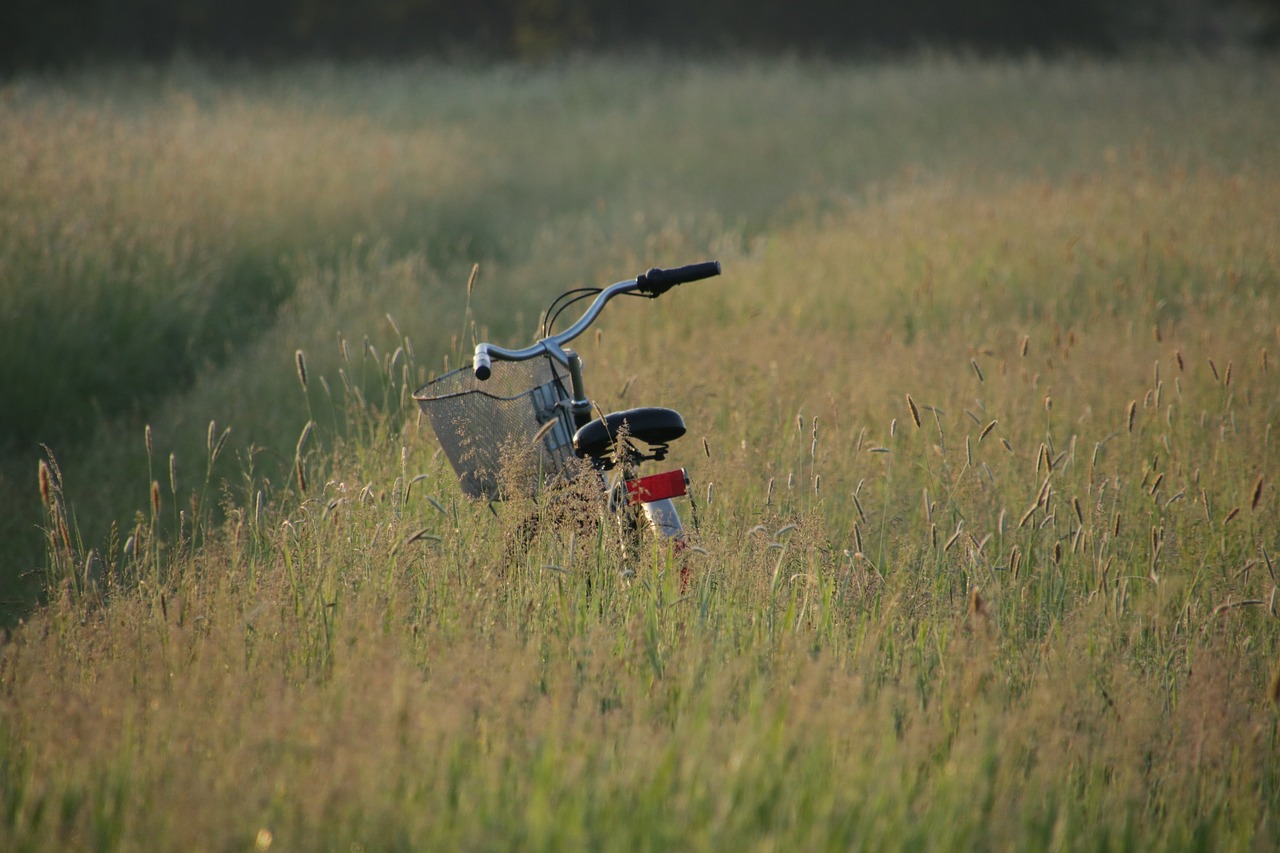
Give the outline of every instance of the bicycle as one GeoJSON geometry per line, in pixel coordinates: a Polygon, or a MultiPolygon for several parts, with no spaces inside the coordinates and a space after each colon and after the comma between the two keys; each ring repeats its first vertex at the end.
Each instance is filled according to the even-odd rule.
{"type": "MultiPolygon", "coordinates": [[[[674,500],[689,494],[690,479],[683,468],[640,477],[641,464],[665,460],[670,444],[688,431],[681,415],[670,408],[642,407],[607,413],[598,412],[585,390],[582,359],[565,346],[588,329],[611,299],[623,295],[655,299],[677,285],[715,277],[722,272],[717,260],[668,269],[654,268],[634,278],[602,288],[577,288],[557,296],[543,316],[542,337],[523,349],[508,349],[486,342],[476,344],[472,365],[441,375],[412,394],[430,423],[466,495],[495,502],[521,495],[539,500],[545,495],[566,494],[568,485],[582,485],[586,475],[588,493],[599,497],[633,543],[641,526],[681,550],[688,544],[674,500]],[[595,297],[581,317],[562,332],[552,333],[556,321],[566,308],[590,297],[595,297]]],[[[580,514],[584,508],[574,506],[569,514],[580,514]]]]}

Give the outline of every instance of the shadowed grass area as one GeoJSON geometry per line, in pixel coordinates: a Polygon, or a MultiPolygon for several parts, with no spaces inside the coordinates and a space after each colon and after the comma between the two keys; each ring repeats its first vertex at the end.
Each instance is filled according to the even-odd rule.
{"type": "Polygon", "coordinates": [[[978,64],[939,59],[887,67],[603,65],[532,72],[431,70],[450,83],[416,99],[423,69],[309,69],[311,87],[286,74],[261,76],[259,98],[292,98],[303,115],[345,103],[366,127],[402,129],[448,118],[475,162],[458,204],[495,238],[468,303],[465,267],[375,232],[286,260],[288,291],[266,331],[242,341],[138,422],[108,422],[75,454],[58,454],[28,491],[43,524],[46,598],[0,645],[0,847],[440,848],[1268,849],[1276,844],[1277,495],[1278,181],[1275,116],[1259,108],[1276,70],[1265,64],[978,64]],[[680,588],[680,556],[648,547],[628,583],[610,525],[556,526],[544,506],[470,504],[406,395],[482,337],[523,344],[546,297],[564,288],[716,254],[726,274],[646,302],[621,300],[578,345],[601,406],[672,405],[691,426],[669,461],[690,469],[698,504],[692,587],[680,588]],[[531,512],[548,518],[525,548],[511,537],[531,512]],[[563,184],[577,163],[613,191],[563,184]]]}

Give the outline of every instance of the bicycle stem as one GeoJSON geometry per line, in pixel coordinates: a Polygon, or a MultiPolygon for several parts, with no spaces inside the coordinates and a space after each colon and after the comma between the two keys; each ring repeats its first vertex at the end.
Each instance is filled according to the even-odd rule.
{"type": "Polygon", "coordinates": [[[581,428],[591,421],[591,401],[586,397],[582,368],[582,362],[578,354],[572,350],[566,351],[571,382],[572,398],[569,405],[573,416],[575,428],[581,428]]]}

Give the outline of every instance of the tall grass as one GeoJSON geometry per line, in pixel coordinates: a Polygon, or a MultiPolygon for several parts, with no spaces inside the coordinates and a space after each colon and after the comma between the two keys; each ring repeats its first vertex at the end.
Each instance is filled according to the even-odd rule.
{"type": "Polygon", "coordinates": [[[386,128],[449,120],[488,158],[468,179],[504,188],[500,203],[472,201],[489,227],[526,212],[483,264],[470,306],[501,342],[516,344],[533,324],[533,291],[719,253],[727,275],[644,303],[623,300],[578,345],[602,406],[673,405],[692,427],[672,455],[694,475],[698,527],[692,586],[681,589],[679,556],[653,546],[627,582],[609,528],[545,525],[523,549],[508,535],[534,507],[489,508],[466,502],[406,392],[467,350],[463,273],[375,234],[293,262],[275,324],[150,414],[154,429],[108,425],[78,463],[46,459],[29,497],[43,515],[48,599],[0,646],[0,835],[5,847],[512,848],[1270,848],[1276,843],[1277,501],[1277,175],[1274,117],[1258,107],[1276,73],[1271,65],[978,64],[939,60],[889,67],[603,65],[532,72],[431,70],[450,83],[418,99],[421,69],[311,69],[310,88],[285,74],[254,78],[261,94],[386,128]],[[610,194],[567,183],[574,163],[610,182],[610,194]],[[90,518],[117,518],[115,538],[88,533],[90,518]],[[520,140],[494,132],[510,121],[529,130],[520,140]]]}

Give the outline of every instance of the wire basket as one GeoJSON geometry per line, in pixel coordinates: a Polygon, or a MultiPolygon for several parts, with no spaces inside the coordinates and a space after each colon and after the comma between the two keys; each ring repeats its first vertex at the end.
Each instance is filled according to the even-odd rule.
{"type": "Polygon", "coordinates": [[[566,385],[550,358],[540,357],[521,362],[493,362],[491,378],[481,383],[469,367],[450,372],[420,387],[412,396],[428,418],[445,453],[460,480],[464,494],[495,501],[521,493],[532,496],[547,482],[570,476],[575,459],[572,449],[572,431],[566,385]]]}

